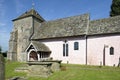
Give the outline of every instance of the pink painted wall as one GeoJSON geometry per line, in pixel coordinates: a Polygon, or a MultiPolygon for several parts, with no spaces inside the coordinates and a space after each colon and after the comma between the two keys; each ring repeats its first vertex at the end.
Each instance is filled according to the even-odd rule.
{"type": "Polygon", "coordinates": [[[117,66],[119,61],[120,53],[120,36],[110,36],[106,37],[89,37],[88,40],[88,49],[87,47],[88,51],[88,52],[87,56],[88,54],[87,58],[88,60],[87,61],[89,65],[100,65],[100,61],[102,64],[103,66],[103,52],[105,44],[107,47],[105,47],[105,57],[106,55],[105,60],[105,64],[108,66],[113,66],[113,65],[117,66]],[[114,47],[114,55],[110,55],[110,47],[114,47]]]}
{"type": "MultiPolygon", "coordinates": [[[[105,65],[108,66],[113,66],[113,65],[117,66],[119,61],[120,53],[120,36],[115,36],[99,37],[95,37],[91,36],[93,37],[88,37],[87,42],[87,64],[90,65],[98,65],[102,64],[103,66],[103,58],[104,48],[105,50],[105,65]],[[110,55],[110,47],[114,47],[114,55],[110,55]],[[108,47],[105,47],[106,46],[108,47]]],[[[49,40],[43,41],[45,40],[41,41],[48,46],[52,52],[51,53],[50,57],[53,57],[54,60],[62,60],[62,63],[66,63],[69,62],[71,64],[86,64],[86,41],[85,39],[77,38],[67,38],[67,42],[69,46],[69,56],[67,57],[63,57],[63,46],[65,39],[59,39],[49,40]],[[79,50],[74,50],[74,42],[79,42],[79,50]]]]}
{"type": "Polygon", "coordinates": [[[64,40],[66,39],[58,40],[57,39],[53,41],[49,41],[43,42],[45,44],[49,47],[52,52],[51,55],[52,58],[53,56],[53,59],[58,60],[62,60],[62,63],[67,63],[67,62],[71,64],[85,64],[86,60],[86,56],[85,43],[85,39],[77,39],[79,38],[69,39],[67,37],[67,42],[69,46],[68,56],[69,55],[70,56],[66,57],[63,57],[63,44],[65,43],[64,40]],[[74,42],[79,42],[79,50],[74,50],[74,42]]]}

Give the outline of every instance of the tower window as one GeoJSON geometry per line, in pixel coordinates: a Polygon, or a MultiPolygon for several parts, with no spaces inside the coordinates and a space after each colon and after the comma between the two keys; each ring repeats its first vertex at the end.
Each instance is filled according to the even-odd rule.
{"type": "Polygon", "coordinates": [[[74,42],[74,50],[79,50],[79,42],[74,42]]]}
{"type": "Polygon", "coordinates": [[[114,47],[110,47],[110,55],[114,55],[114,47]]]}

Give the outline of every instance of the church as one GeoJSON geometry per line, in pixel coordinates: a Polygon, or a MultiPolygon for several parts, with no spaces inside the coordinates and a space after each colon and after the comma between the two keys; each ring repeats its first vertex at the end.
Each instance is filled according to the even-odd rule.
{"type": "Polygon", "coordinates": [[[10,38],[9,43],[9,47],[7,59],[13,61],[27,62],[28,61],[41,61],[50,59],[57,60],[62,60],[62,63],[76,64],[91,65],[115,66],[119,65],[120,59],[120,16],[118,16],[102,19],[94,20],[90,20],[90,15],[88,14],[84,14],[65,18],[49,21],[47,21],[43,18],[40,15],[36,10],[32,9],[30,9],[15,19],[11,20],[13,21],[13,27],[10,38]]]}

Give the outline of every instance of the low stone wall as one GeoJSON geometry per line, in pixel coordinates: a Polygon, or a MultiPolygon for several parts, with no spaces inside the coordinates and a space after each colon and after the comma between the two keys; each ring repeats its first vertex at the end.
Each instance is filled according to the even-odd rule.
{"type": "Polygon", "coordinates": [[[26,63],[30,66],[28,66],[28,76],[33,76],[46,77],[50,76],[53,72],[60,71],[60,69],[61,61],[43,61],[41,62],[30,62],[26,63]]]}
{"type": "Polygon", "coordinates": [[[28,75],[29,76],[45,77],[50,77],[48,76],[53,75],[51,74],[57,71],[60,71],[61,69],[61,61],[59,60],[47,60],[45,61],[30,61],[26,63],[28,64],[25,64],[22,66],[15,69],[16,72],[26,72],[28,75]]]}
{"type": "Polygon", "coordinates": [[[36,62],[28,62],[27,64],[29,65],[28,70],[28,76],[33,76],[46,77],[50,76],[53,72],[60,71],[60,67],[61,61],[51,60],[52,61],[48,61],[36,62]]]}
{"type": "Polygon", "coordinates": [[[51,64],[50,68],[52,72],[60,71],[61,61],[62,60],[52,60],[48,61],[43,61],[45,64],[45,62],[50,63],[51,63],[51,64]]]}
{"type": "Polygon", "coordinates": [[[4,62],[4,58],[0,53],[0,80],[5,80],[5,66],[4,62]]]}
{"type": "Polygon", "coordinates": [[[28,67],[28,76],[34,76],[43,77],[47,77],[51,75],[51,71],[50,68],[51,64],[49,63],[38,63],[40,64],[36,63],[38,64],[34,63],[32,64],[28,67]]]}

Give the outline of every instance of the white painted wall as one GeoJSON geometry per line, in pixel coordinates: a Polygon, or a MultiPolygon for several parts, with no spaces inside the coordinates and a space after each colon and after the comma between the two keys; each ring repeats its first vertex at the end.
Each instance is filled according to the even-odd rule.
{"type": "MultiPolygon", "coordinates": [[[[89,37],[87,41],[87,61],[88,65],[100,65],[101,62],[103,66],[103,53],[104,47],[105,47],[105,62],[106,66],[113,66],[113,65],[117,66],[119,61],[120,53],[120,36],[109,36],[105,37],[89,37]],[[114,55],[110,55],[110,47],[114,47],[114,55]],[[104,46],[109,46],[107,47],[104,46]]],[[[85,39],[76,38],[72,39],[71,38],[66,40],[69,42],[67,42],[69,46],[69,56],[67,57],[63,57],[63,49],[64,39],[60,40],[54,39],[54,41],[50,40],[52,41],[48,41],[42,42],[45,44],[49,47],[52,52],[51,55],[52,58],[53,56],[53,59],[58,60],[62,60],[63,63],[67,63],[68,62],[72,64],[86,64],[86,43],[85,39]],[[74,42],[79,42],[79,50],[74,50],[74,42]]]]}
{"type": "Polygon", "coordinates": [[[103,53],[104,45],[106,45],[109,47],[105,47],[105,54],[106,58],[105,56],[106,60],[105,58],[106,65],[111,66],[113,66],[115,64],[117,66],[119,61],[120,53],[120,36],[109,36],[105,37],[89,37],[88,40],[88,49],[87,47],[88,51],[88,55],[87,53],[88,57],[87,55],[88,60],[87,60],[89,65],[100,65],[100,63],[101,61],[103,65],[103,53]],[[110,47],[114,47],[114,55],[110,55],[110,47]]]}
{"type": "Polygon", "coordinates": [[[85,39],[82,39],[78,38],[80,39],[76,38],[73,39],[69,38],[71,39],[67,38],[67,42],[69,46],[68,57],[63,57],[63,45],[65,42],[64,43],[65,39],[57,40],[58,39],[55,40],[54,38],[54,41],[50,40],[52,41],[48,41],[42,42],[49,47],[52,52],[51,53],[51,58],[52,56],[54,60],[62,60],[62,63],[67,63],[67,62],[71,64],[87,64],[85,63],[86,61],[86,56],[85,43],[85,39]],[[74,50],[74,42],[77,42],[75,41],[79,42],[79,50],[74,50]]]}

